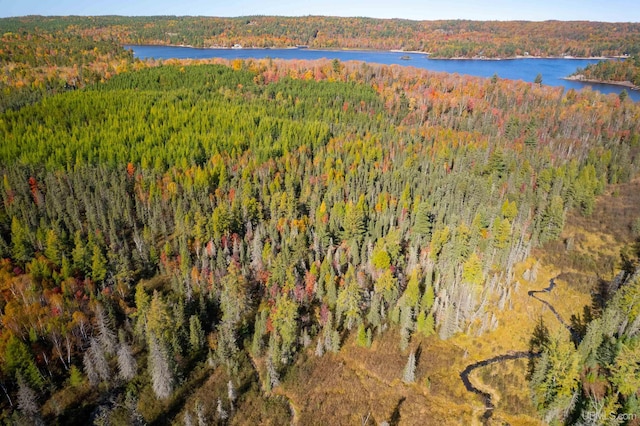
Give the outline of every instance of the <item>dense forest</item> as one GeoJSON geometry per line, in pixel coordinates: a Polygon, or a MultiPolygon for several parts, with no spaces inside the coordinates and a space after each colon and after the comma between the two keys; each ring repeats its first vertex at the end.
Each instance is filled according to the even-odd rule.
{"type": "Polygon", "coordinates": [[[506,22],[492,21],[488,22],[455,20],[447,21],[416,21],[395,19],[347,18],[314,16],[304,17],[281,17],[255,16],[232,18],[200,17],[127,17],[111,16],[89,17],[32,17],[0,19],[0,28],[5,32],[35,31],[59,32],[103,40],[117,41],[122,44],[160,44],[189,45],[197,47],[230,47],[237,44],[247,47],[287,47],[304,45],[315,48],[375,49],[381,50],[398,49],[427,52],[434,57],[448,58],[455,57],[503,57],[525,55],[551,57],[570,56],[582,57],[615,56],[640,53],[640,23],[566,22],[556,21],[534,22],[516,21],[506,22]]]}
{"type": "Polygon", "coordinates": [[[0,66],[2,70],[0,77],[0,112],[10,108],[18,108],[36,101],[46,95],[83,87],[88,84],[103,81],[116,73],[126,71],[133,63],[133,53],[125,50],[116,42],[107,38],[95,37],[87,37],[72,31],[61,31],[50,28],[44,30],[36,29],[29,31],[23,28],[10,31],[4,25],[7,21],[0,20],[0,66]]]}
{"type": "Polygon", "coordinates": [[[637,90],[640,85],[640,56],[634,56],[621,61],[602,61],[588,66],[583,69],[579,69],[573,74],[573,78],[606,82],[629,83],[637,90]]]}
{"type": "Polygon", "coordinates": [[[586,306],[582,321],[574,321],[573,333],[551,334],[542,322],[536,328],[531,343],[532,350],[541,356],[530,363],[530,376],[533,402],[547,423],[584,424],[637,424],[640,407],[638,396],[640,385],[640,370],[638,364],[640,357],[640,279],[635,262],[631,262],[613,281],[601,281],[592,306],[586,306]]]}
{"type": "MultiPolygon", "coordinates": [[[[227,424],[288,423],[291,415],[284,390],[305,358],[329,359],[353,344],[366,353],[387,340],[406,365],[396,378],[419,392],[439,392],[440,383],[418,375],[420,352],[457,336],[483,336],[501,326],[501,313],[509,310],[522,279],[515,272],[535,248],[560,237],[569,211],[592,215],[597,197],[608,186],[635,178],[640,137],[640,107],[628,100],[589,91],[567,91],[529,83],[441,74],[405,67],[321,60],[313,62],[268,60],[140,63],[115,48],[130,18],[96,18],[92,28],[80,18],[24,18],[47,24],[61,44],[23,31],[4,35],[3,56],[5,77],[19,54],[35,70],[46,65],[44,45],[54,66],[78,69],[76,87],[40,91],[36,98],[12,103],[0,116],[0,172],[2,179],[0,217],[0,341],[2,416],[7,424],[227,424]],[[99,21],[122,23],[112,42],[105,41],[99,21]],[[78,40],[65,31],[71,22],[83,36],[78,40]],[[83,59],[68,59],[69,52],[77,52],[83,59]]],[[[579,399],[584,411],[628,412],[637,409],[638,280],[629,272],[587,318],[577,351],[566,335],[550,335],[542,323],[532,344],[531,388],[535,406],[546,420],[564,421],[581,413],[573,409],[580,388],[589,399],[579,399]]]]}

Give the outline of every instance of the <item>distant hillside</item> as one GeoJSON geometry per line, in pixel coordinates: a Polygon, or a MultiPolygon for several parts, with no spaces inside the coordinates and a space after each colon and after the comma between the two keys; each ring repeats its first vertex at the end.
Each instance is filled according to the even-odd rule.
{"type": "Polygon", "coordinates": [[[121,17],[113,16],[91,17],[31,17],[0,19],[0,32],[32,31],[36,28],[52,32],[63,31],[126,43],[145,44],[181,44],[202,47],[230,47],[236,44],[254,47],[281,47],[301,45],[318,48],[404,49],[428,52],[437,57],[513,57],[519,55],[544,56],[609,56],[640,53],[640,23],[567,22],[553,21],[540,22],[422,21],[374,19],[370,18],[304,17],[273,17],[263,16],[228,18],[204,17],[121,17]]]}

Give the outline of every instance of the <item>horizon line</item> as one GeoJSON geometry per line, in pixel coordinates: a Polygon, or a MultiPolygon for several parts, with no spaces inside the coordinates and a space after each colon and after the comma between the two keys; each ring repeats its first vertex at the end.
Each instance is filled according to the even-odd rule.
{"type": "Polygon", "coordinates": [[[15,19],[36,17],[45,18],[57,18],[80,17],[88,18],[103,17],[144,18],[168,18],[172,17],[177,18],[211,18],[236,19],[258,17],[287,18],[304,18],[315,17],[319,18],[358,19],[365,19],[395,21],[428,22],[451,21],[482,22],[528,22],[535,23],[556,22],[577,23],[582,22],[616,24],[640,24],[638,21],[602,21],[585,19],[567,20],[549,18],[537,20],[533,19],[480,19],[458,18],[416,19],[398,17],[388,18],[384,18],[359,15],[348,16],[332,15],[318,15],[314,14],[300,15],[274,15],[266,14],[226,16],[220,15],[180,15],[170,14],[164,15],[160,14],[144,15],[104,14],[80,14],[56,15],[28,14],[30,15],[0,16],[0,19],[15,19]]]}

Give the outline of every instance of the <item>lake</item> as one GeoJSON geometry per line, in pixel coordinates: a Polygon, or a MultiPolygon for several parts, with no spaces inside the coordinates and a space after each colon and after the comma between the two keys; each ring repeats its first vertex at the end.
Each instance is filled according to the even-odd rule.
{"type": "MultiPolygon", "coordinates": [[[[344,61],[352,60],[383,64],[394,64],[416,67],[434,71],[463,74],[482,77],[490,77],[496,74],[501,78],[533,82],[538,74],[542,76],[543,84],[551,86],[561,86],[568,90],[572,88],[578,90],[588,86],[603,93],[620,93],[624,87],[612,85],[563,80],[562,78],[574,73],[578,67],[583,68],[589,64],[599,62],[594,59],[544,59],[532,58],[493,60],[466,60],[430,59],[426,54],[383,51],[365,51],[319,50],[302,48],[298,49],[213,49],[170,46],[153,46],[131,45],[124,48],[132,49],[135,57],[142,59],[152,58],[159,59],[196,59],[217,58],[234,59],[265,58],[311,60],[326,58],[344,61]]],[[[640,91],[627,90],[631,99],[640,102],[640,91]]]]}

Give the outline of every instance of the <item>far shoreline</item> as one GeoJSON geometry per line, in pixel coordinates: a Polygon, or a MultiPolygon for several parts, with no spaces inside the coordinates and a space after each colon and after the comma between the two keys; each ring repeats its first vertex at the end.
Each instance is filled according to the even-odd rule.
{"type": "MultiPolygon", "coordinates": [[[[138,47],[191,49],[195,51],[232,51],[253,50],[263,52],[265,58],[270,58],[268,52],[272,50],[276,56],[278,51],[295,51],[338,52],[353,52],[391,54],[407,56],[412,54],[416,58],[432,59],[435,63],[439,61],[452,63],[466,61],[479,63],[484,62],[504,62],[532,59],[557,61],[588,60],[592,61],[605,60],[616,60],[624,58],[615,56],[599,57],[552,56],[548,57],[528,55],[523,55],[505,58],[472,57],[454,58],[433,58],[426,52],[391,49],[362,49],[340,48],[326,49],[310,48],[305,45],[284,47],[254,47],[236,46],[235,48],[223,46],[197,47],[188,45],[164,44],[122,44],[123,48],[132,51],[138,47]]],[[[640,102],[640,98],[635,99],[640,92],[640,88],[628,82],[601,81],[575,78],[570,74],[577,72],[575,67],[567,71],[565,75],[555,75],[556,86],[568,88],[559,81],[572,81],[581,85],[598,84],[603,86],[622,87],[633,93],[634,102],[640,102]]],[[[396,64],[402,66],[416,66],[412,62],[410,57],[398,58],[407,60],[396,64]]],[[[249,55],[243,55],[238,59],[251,60],[252,56],[249,51],[249,55]]],[[[167,60],[172,58],[155,58],[161,60],[167,60]]],[[[193,57],[190,59],[206,59],[193,57]]],[[[531,61],[530,66],[536,66],[531,61]]],[[[601,93],[608,93],[610,89],[601,93]]],[[[521,76],[520,79],[527,80],[521,76]]],[[[426,67],[418,66],[422,68],[427,69],[426,67]]],[[[488,76],[478,76],[488,78],[488,76]]]]}
{"type": "Polygon", "coordinates": [[[315,51],[322,51],[333,52],[340,51],[385,52],[406,54],[425,55],[430,59],[445,60],[467,60],[490,61],[525,59],[551,59],[574,60],[614,60],[625,59],[629,56],[598,56],[582,57],[566,55],[564,56],[545,56],[519,55],[504,57],[487,57],[483,56],[463,57],[444,57],[432,56],[432,53],[422,51],[395,49],[353,48],[314,48],[307,46],[284,46],[264,47],[244,46],[238,47],[216,46],[201,47],[197,46],[180,44],[123,44],[123,46],[160,47],[171,47],[186,48],[198,50],[276,50],[280,49],[285,50],[292,50],[301,49],[315,51]]]}

